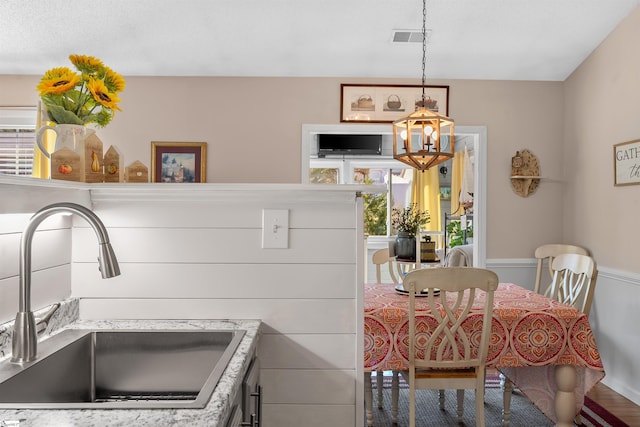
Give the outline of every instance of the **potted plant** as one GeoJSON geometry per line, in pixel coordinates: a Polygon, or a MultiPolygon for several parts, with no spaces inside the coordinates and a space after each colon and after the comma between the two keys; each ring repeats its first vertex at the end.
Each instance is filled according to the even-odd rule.
{"type": "Polygon", "coordinates": [[[447,226],[447,232],[448,236],[449,246],[451,248],[469,243],[471,238],[473,238],[473,227],[471,221],[468,221],[466,230],[462,230],[460,221],[451,221],[447,226]]]}
{"type": "Polygon", "coordinates": [[[391,223],[397,234],[395,245],[395,253],[397,258],[406,259],[415,259],[416,253],[416,235],[419,231],[420,227],[430,222],[430,215],[428,211],[421,211],[416,203],[404,208],[392,208],[391,223]]]}

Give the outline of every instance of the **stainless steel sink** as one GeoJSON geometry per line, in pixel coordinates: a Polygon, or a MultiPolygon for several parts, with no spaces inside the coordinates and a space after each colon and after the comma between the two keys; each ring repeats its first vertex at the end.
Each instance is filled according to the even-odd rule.
{"type": "Polygon", "coordinates": [[[6,361],[0,364],[0,408],[173,408],[201,408],[206,405],[214,389],[246,331],[199,330],[90,330],[68,329],[39,343],[38,358],[32,362],[17,364],[6,361]]]}

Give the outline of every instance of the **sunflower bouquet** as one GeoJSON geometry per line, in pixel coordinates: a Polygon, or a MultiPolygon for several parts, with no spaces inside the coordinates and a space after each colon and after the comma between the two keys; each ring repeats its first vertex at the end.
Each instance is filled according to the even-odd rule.
{"type": "Polygon", "coordinates": [[[80,55],[70,55],[69,59],[78,72],[74,71],[67,67],[59,67],[48,70],[42,78],[37,88],[50,120],[58,124],[68,124],[85,125],[93,122],[100,127],[106,126],[112,119],[116,110],[121,111],[117,104],[121,101],[117,95],[125,89],[125,81],[122,76],[103,64],[102,61],[92,56],[80,55]]]}

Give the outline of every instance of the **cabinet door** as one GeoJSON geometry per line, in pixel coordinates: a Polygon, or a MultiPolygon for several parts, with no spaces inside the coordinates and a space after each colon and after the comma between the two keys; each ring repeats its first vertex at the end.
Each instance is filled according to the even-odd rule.
{"type": "Polygon", "coordinates": [[[260,367],[258,358],[254,358],[243,381],[242,396],[243,394],[242,406],[243,418],[244,424],[252,427],[259,427],[261,422],[261,415],[262,391],[259,383],[260,367]]]}
{"type": "Polygon", "coordinates": [[[242,411],[239,405],[235,405],[232,410],[231,415],[226,425],[226,427],[241,427],[242,425],[242,411]]]}

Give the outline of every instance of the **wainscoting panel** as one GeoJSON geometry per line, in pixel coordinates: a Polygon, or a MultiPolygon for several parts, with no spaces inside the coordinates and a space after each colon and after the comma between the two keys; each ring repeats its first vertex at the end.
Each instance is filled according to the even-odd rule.
{"type": "MultiPolygon", "coordinates": [[[[63,265],[33,272],[31,278],[31,307],[33,312],[39,309],[64,300],[70,297],[71,291],[69,284],[71,273],[71,265],[67,263],[63,265]]],[[[19,277],[15,276],[10,278],[0,280],[0,323],[14,320],[19,306],[19,277]]]]}
{"type": "MultiPolygon", "coordinates": [[[[117,228],[109,227],[110,240],[119,260],[123,262],[148,263],[223,263],[231,264],[248,262],[259,264],[282,263],[355,264],[354,229],[290,229],[289,234],[289,249],[262,249],[262,230],[249,228],[233,229],[207,228],[196,229],[174,228],[161,229],[155,228],[117,228]],[[337,242],[352,242],[348,246],[337,242]]],[[[95,234],[91,228],[74,229],[73,262],[95,262],[95,254],[98,248],[95,244],[95,234]],[[96,249],[92,251],[92,244],[96,249]]]]}
{"type": "MultiPolygon", "coordinates": [[[[290,228],[320,229],[327,228],[355,228],[352,208],[346,203],[329,203],[325,200],[319,201],[311,201],[305,204],[292,195],[285,199],[260,201],[252,199],[240,200],[232,198],[219,202],[203,199],[186,203],[170,203],[154,201],[143,202],[127,201],[127,216],[122,216],[122,204],[111,201],[99,201],[95,203],[95,209],[100,212],[101,220],[111,227],[119,228],[124,227],[132,228],[147,227],[151,224],[161,228],[171,228],[177,225],[181,228],[262,228],[262,209],[289,209],[295,201],[295,215],[290,216],[290,228]],[[188,216],[188,221],[179,221],[188,216]]],[[[74,226],[87,228],[81,221],[76,221],[74,226]]],[[[98,194],[94,199],[100,199],[98,194]]]]}
{"type": "MultiPolygon", "coordinates": [[[[42,229],[38,228],[33,238],[31,248],[32,248],[31,261],[32,271],[36,271],[64,264],[69,264],[71,259],[71,239],[72,233],[70,228],[63,228],[59,229],[46,227],[42,229]]],[[[0,279],[8,278],[19,275],[19,266],[20,244],[22,233],[22,229],[18,232],[0,234],[0,258],[2,261],[0,264],[0,279]]]]}
{"type": "Polygon", "coordinates": [[[268,420],[270,426],[277,426],[281,427],[288,426],[321,427],[351,427],[365,425],[363,424],[354,424],[353,420],[355,417],[353,405],[313,405],[291,404],[269,404],[264,406],[263,415],[264,420],[268,420]]]}
{"type": "Polygon", "coordinates": [[[272,369],[261,369],[261,383],[265,390],[264,397],[264,404],[320,404],[324,405],[337,404],[349,404],[355,400],[354,387],[355,382],[354,371],[344,370],[320,370],[272,369]]]}
{"type": "Polygon", "coordinates": [[[104,281],[97,270],[97,263],[75,263],[73,272],[74,282],[73,292],[76,297],[142,298],[152,295],[156,298],[182,298],[192,295],[201,298],[234,298],[245,299],[248,295],[252,298],[282,298],[286,299],[309,298],[356,298],[356,292],[353,284],[356,279],[353,265],[345,264],[252,264],[137,263],[125,262],[120,261],[121,275],[104,281]],[[305,278],[300,280],[290,280],[293,278],[305,278]]]}
{"type": "Polygon", "coordinates": [[[347,334],[338,335],[334,334],[289,334],[285,335],[267,334],[261,337],[261,368],[267,369],[355,369],[355,346],[352,340],[354,336],[347,334]]]}
{"type": "MultiPolygon", "coordinates": [[[[71,278],[71,243],[72,239],[71,222],[68,216],[55,215],[42,222],[38,227],[33,237],[31,259],[31,307],[33,311],[69,297],[71,290],[70,282],[71,278]]],[[[15,319],[18,308],[18,296],[20,268],[19,262],[20,256],[20,243],[23,232],[32,214],[3,214],[0,223],[0,323],[15,319]]]]}
{"type": "Polygon", "coordinates": [[[357,314],[354,301],[350,299],[284,299],[280,298],[268,299],[227,299],[209,298],[173,299],[161,298],[155,299],[83,298],[80,304],[80,316],[84,319],[259,319],[263,321],[263,333],[301,334],[336,333],[341,334],[354,333],[357,314]]]}
{"type": "Polygon", "coordinates": [[[362,364],[362,285],[364,266],[363,242],[360,203],[355,192],[340,191],[268,191],[254,197],[254,193],[218,194],[212,188],[202,199],[182,201],[171,197],[160,200],[151,195],[143,200],[128,200],[128,195],[93,193],[94,210],[105,223],[123,275],[103,281],[96,271],[94,231],[81,221],[74,221],[72,287],[74,296],[80,297],[80,317],[85,319],[122,318],[153,319],[195,319],[199,318],[260,319],[263,325],[258,351],[261,362],[261,380],[264,391],[264,427],[298,425],[315,412],[316,418],[302,425],[343,426],[363,425],[362,364]],[[287,249],[262,249],[262,211],[267,208],[287,209],[289,213],[289,239],[287,249]],[[282,407],[288,408],[288,415],[280,414],[282,407]]]}

